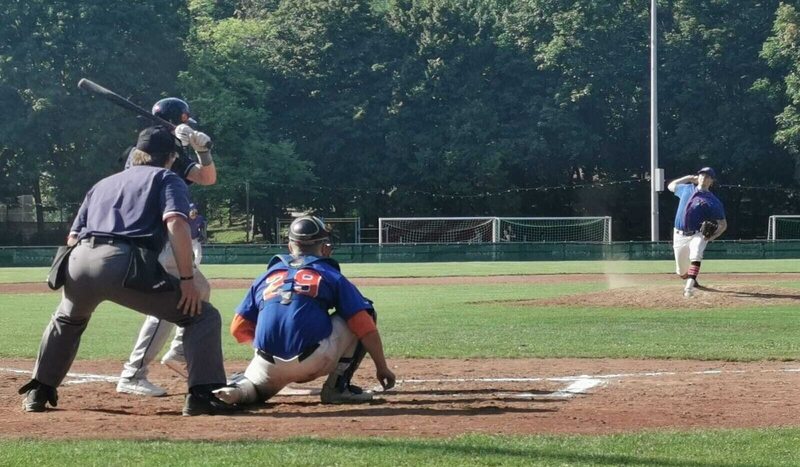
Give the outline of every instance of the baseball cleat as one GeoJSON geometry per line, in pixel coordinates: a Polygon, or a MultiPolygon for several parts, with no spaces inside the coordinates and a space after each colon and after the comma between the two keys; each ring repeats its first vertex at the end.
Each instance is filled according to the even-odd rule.
{"type": "Polygon", "coordinates": [[[334,387],[324,384],[320,395],[322,404],[352,404],[363,403],[372,401],[373,397],[372,393],[363,391],[356,386],[352,386],[348,385],[343,391],[338,390],[334,387]]]}
{"type": "Polygon", "coordinates": [[[169,350],[164,356],[161,360],[161,363],[179,375],[184,378],[188,378],[188,369],[186,361],[184,355],[178,353],[173,351],[174,350],[169,350]]]}
{"type": "Polygon", "coordinates": [[[167,392],[166,390],[150,382],[145,378],[120,378],[116,389],[118,393],[124,393],[143,396],[154,397],[166,396],[167,392]]]}
{"type": "Polygon", "coordinates": [[[237,413],[242,410],[241,407],[227,403],[210,392],[200,393],[194,393],[190,392],[186,397],[184,407],[182,413],[183,416],[212,415],[232,415],[237,413]]]}
{"type": "Polygon", "coordinates": [[[684,290],[684,294],[683,294],[685,298],[691,298],[694,296],[694,292],[693,289],[689,288],[688,288],[684,290]]]}
{"type": "Polygon", "coordinates": [[[48,401],[52,407],[57,406],[58,397],[56,388],[44,384],[33,380],[19,390],[20,394],[25,393],[25,397],[23,400],[23,410],[27,412],[45,412],[48,401]]]}

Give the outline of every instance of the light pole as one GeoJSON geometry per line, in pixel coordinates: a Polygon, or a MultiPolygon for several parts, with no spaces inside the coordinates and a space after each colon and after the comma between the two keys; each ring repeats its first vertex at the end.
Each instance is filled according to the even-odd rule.
{"type": "Polygon", "coordinates": [[[651,0],[650,29],[650,72],[651,76],[650,91],[650,156],[651,168],[650,172],[651,184],[651,241],[659,241],[659,219],[658,192],[663,190],[663,171],[658,168],[658,126],[657,103],[657,30],[656,22],[657,18],[657,0],[651,0]]]}

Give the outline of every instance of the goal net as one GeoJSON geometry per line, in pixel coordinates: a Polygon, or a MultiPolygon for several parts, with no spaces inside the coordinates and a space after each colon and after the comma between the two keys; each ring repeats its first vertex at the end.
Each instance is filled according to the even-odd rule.
{"type": "MultiPolygon", "coordinates": [[[[326,224],[332,228],[332,235],[335,243],[345,244],[354,243],[361,243],[361,222],[360,218],[333,218],[327,217],[322,219],[326,224]]],[[[288,229],[291,223],[295,219],[277,219],[277,232],[281,243],[288,243],[288,229]]]]}
{"type": "Polygon", "coordinates": [[[495,218],[491,217],[425,217],[423,218],[379,218],[379,243],[490,243],[495,241],[495,218]]]}
{"type": "Polygon", "coordinates": [[[800,215],[773,215],[769,217],[767,239],[772,241],[781,240],[800,239],[800,215]]]}
{"type": "Polygon", "coordinates": [[[427,217],[423,218],[379,218],[379,243],[488,243],[511,242],[611,242],[611,217],[605,217],[468,217],[427,217]]]}
{"type": "Polygon", "coordinates": [[[504,217],[498,219],[498,238],[500,242],[594,242],[611,243],[611,217],[562,217],[516,218],[504,217]]]}

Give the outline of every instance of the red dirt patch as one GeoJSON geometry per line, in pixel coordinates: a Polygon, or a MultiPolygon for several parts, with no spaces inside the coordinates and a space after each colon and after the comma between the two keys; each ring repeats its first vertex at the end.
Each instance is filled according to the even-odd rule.
{"type": "MultiPolygon", "coordinates": [[[[373,404],[348,406],[320,406],[317,396],[277,396],[268,404],[240,416],[183,418],[180,414],[185,389],[183,381],[156,364],[150,377],[170,390],[170,396],[156,399],[117,394],[113,382],[66,384],[59,388],[60,402],[58,409],[38,414],[22,413],[20,396],[15,392],[30,376],[6,371],[0,381],[0,410],[3,414],[0,438],[71,439],[78,438],[193,439],[214,440],[278,438],[307,435],[335,437],[345,433],[356,436],[447,436],[475,432],[493,434],[572,433],[594,434],[645,429],[799,426],[800,404],[795,394],[800,383],[798,363],[766,362],[747,363],[643,360],[575,359],[535,359],[437,360],[391,360],[400,381],[396,390],[379,396],[373,404]],[[561,398],[558,392],[574,381],[531,380],[490,381],[485,378],[535,378],[566,377],[576,375],[593,375],[604,384],[572,398],[561,398]]],[[[72,372],[117,375],[122,363],[110,361],[79,361],[74,365],[72,372]]],[[[0,360],[0,367],[30,370],[34,363],[29,360],[0,360]]],[[[359,374],[361,383],[371,385],[372,364],[366,362],[359,374]]],[[[228,371],[242,370],[246,362],[228,362],[228,371]]],[[[319,388],[321,381],[303,388],[319,388]]]]}

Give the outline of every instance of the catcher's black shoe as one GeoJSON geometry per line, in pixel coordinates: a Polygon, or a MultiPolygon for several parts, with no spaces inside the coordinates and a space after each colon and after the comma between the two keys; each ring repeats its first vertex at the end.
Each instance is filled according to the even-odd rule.
{"type": "Polygon", "coordinates": [[[23,409],[27,412],[45,412],[47,403],[54,407],[57,406],[58,397],[56,388],[42,383],[34,379],[19,389],[18,394],[25,394],[23,401],[23,409]]]}
{"type": "Polygon", "coordinates": [[[201,390],[190,390],[190,393],[186,396],[184,408],[182,412],[183,416],[212,415],[232,415],[238,413],[243,409],[239,406],[226,403],[214,395],[210,390],[203,389],[201,390]]]}

